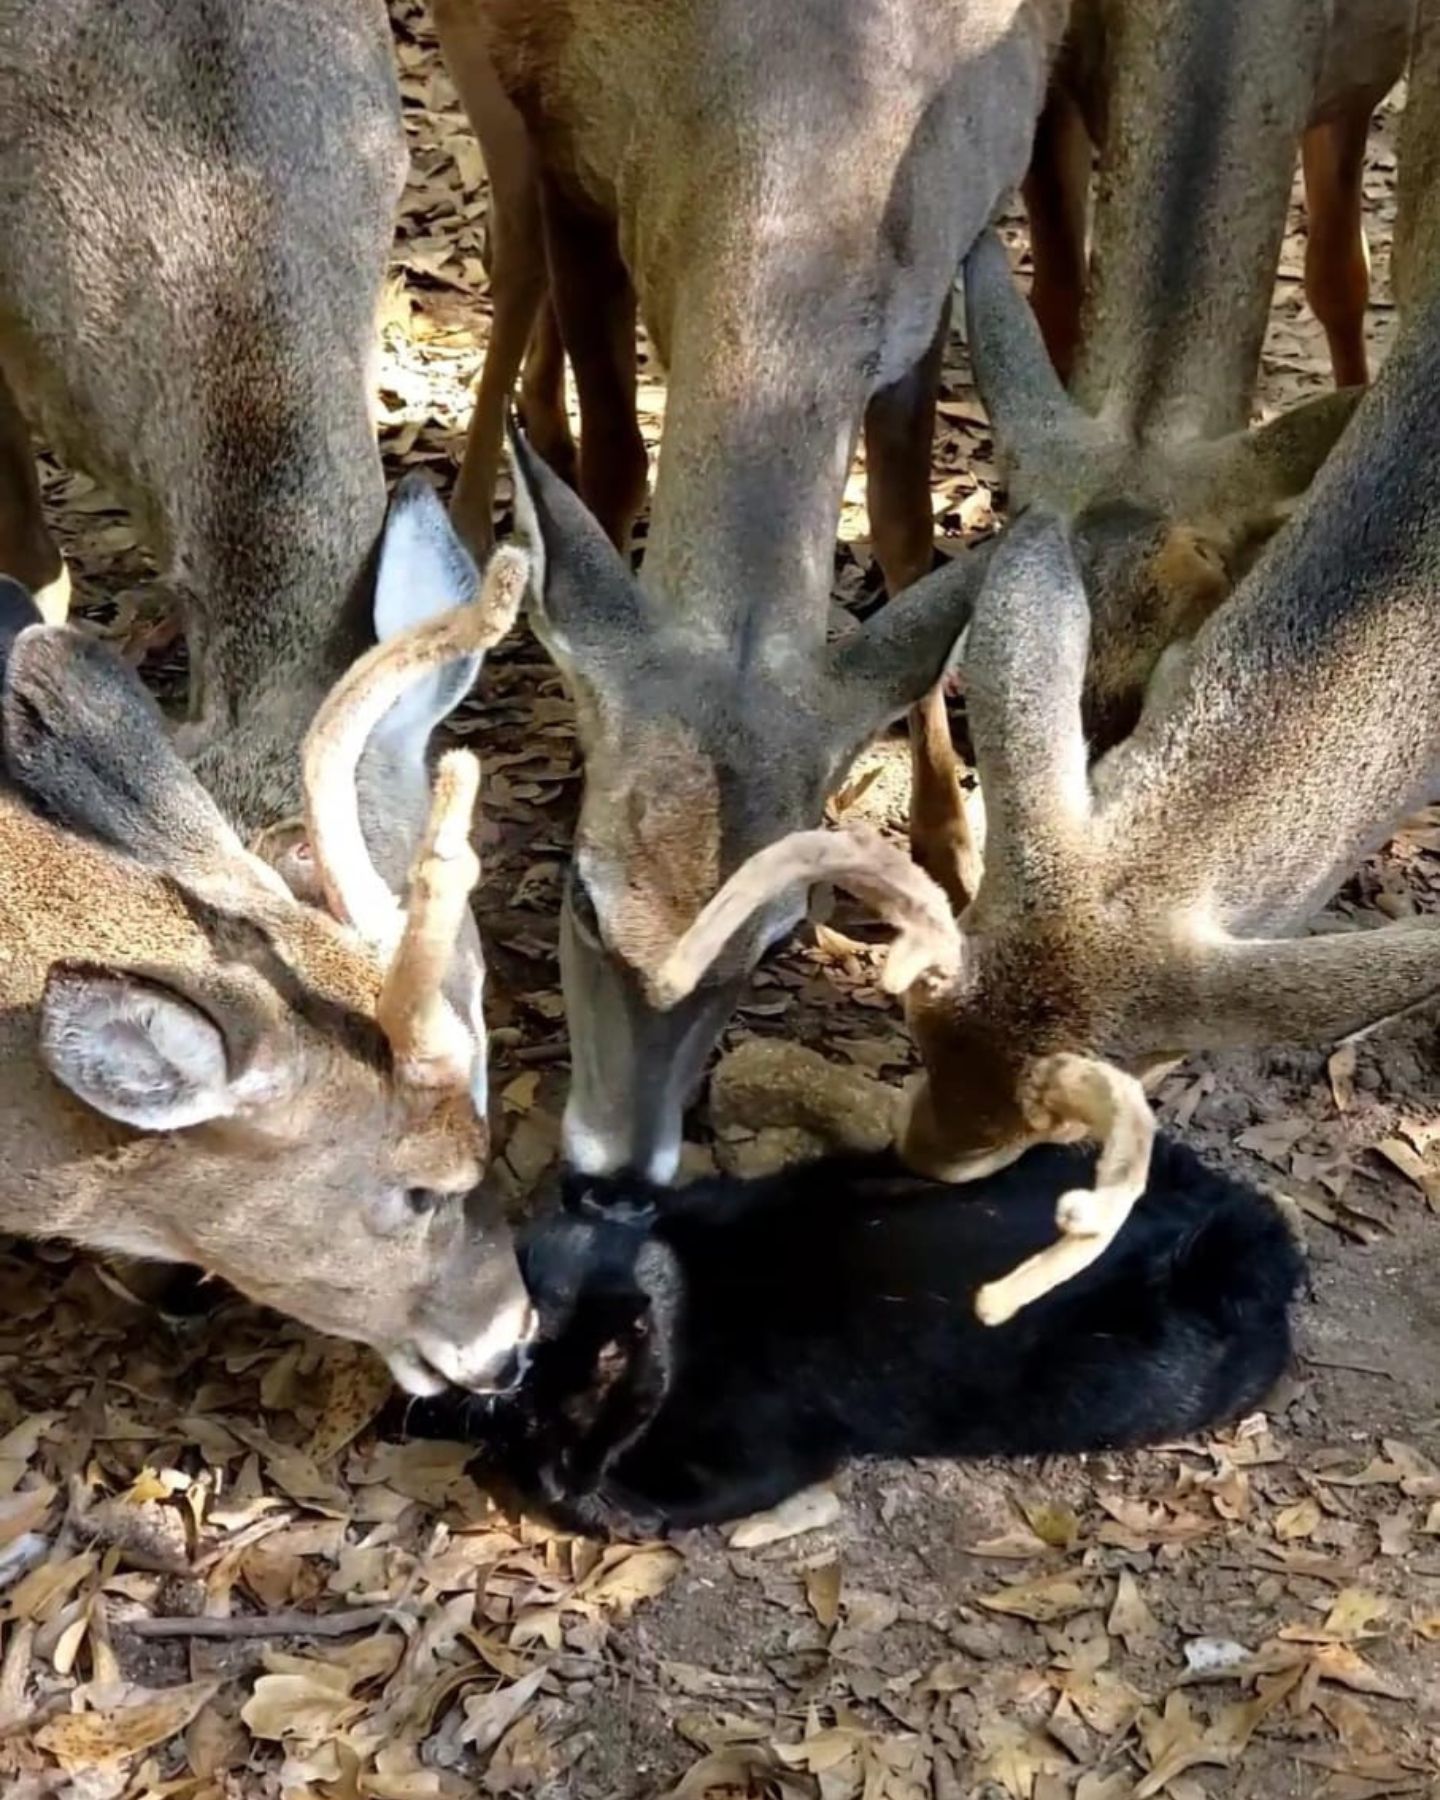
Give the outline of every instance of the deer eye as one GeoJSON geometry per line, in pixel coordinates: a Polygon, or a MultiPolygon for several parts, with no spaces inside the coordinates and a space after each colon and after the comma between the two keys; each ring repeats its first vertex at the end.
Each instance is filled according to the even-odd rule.
{"type": "Polygon", "coordinates": [[[423,1215],[435,1210],[446,1197],[433,1188],[421,1187],[412,1187],[405,1190],[406,1203],[412,1214],[423,1215]]]}

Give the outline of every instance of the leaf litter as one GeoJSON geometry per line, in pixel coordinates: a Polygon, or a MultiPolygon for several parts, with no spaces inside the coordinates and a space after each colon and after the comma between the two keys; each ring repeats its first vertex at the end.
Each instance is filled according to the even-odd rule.
{"type": "MultiPolygon", "coordinates": [[[[1433,1284],[1440,1083],[1433,1026],[1420,1017],[1316,1052],[1197,1058],[1161,1088],[1161,1120],[1295,1205],[1306,1221],[1322,1305],[1302,1313],[1302,1359],[1262,1433],[1045,1466],[860,1470],[757,1521],[665,1545],[592,1546],[504,1512],[471,1479],[464,1446],[409,1443],[386,1426],[389,1381],[375,1359],[219,1296],[212,1315],[172,1327],[136,1309],[90,1265],[53,1246],[0,1257],[0,1791],[21,1800],[459,1800],[512,1794],[576,1800],[1116,1800],[1232,1794],[1348,1800],[1437,1792],[1440,1489],[1433,1339],[1420,1332],[1433,1284]]],[[[517,1204],[555,1158],[566,1074],[555,915],[579,787],[571,702],[537,646],[524,637],[501,648],[453,729],[486,755],[484,929],[498,1107],[496,1181],[517,1204]]],[[[483,167],[418,0],[392,0],[412,162],[384,316],[380,432],[388,467],[453,478],[486,332],[483,167]]],[[[726,1042],[786,1039],[893,1087],[914,1063],[899,1017],[875,985],[874,927],[845,903],[760,970],[726,1042]]],[[[41,456],[43,492],[77,579],[80,615],[104,620],[150,570],[132,523],[103,488],[41,456]]],[[[952,541],[989,532],[1004,511],[991,445],[957,336],[947,358],[935,462],[936,530],[952,541]]],[[[1332,909],[1342,922],[1440,910],[1440,826],[1429,809],[1349,883],[1332,909]]],[[[1286,238],[1261,391],[1267,409],[1329,387],[1323,336],[1302,300],[1303,220],[1297,211],[1286,238]]],[[[891,828],[904,825],[904,745],[885,740],[859,760],[837,805],[891,828]]],[[[847,485],[835,571],[837,617],[876,588],[860,470],[847,485]]],[[[762,1167],[778,1146],[730,1115],[686,1147],[686,1169],[762,1167]]],[[[1368,182],[1377,293],[1385,294],[1394,175],[1392,107],[1372,139],[1368,182]]],[[[642,343],[639,411],[652,451],[663,415],[659,373],[642,343]]],[[[165,704],[183,691],[183,646],[171,646],[143,668],[165,704]]],[[[1380,307],[1370,329],[1384,341],[1394,314],[1380,307]]]]}

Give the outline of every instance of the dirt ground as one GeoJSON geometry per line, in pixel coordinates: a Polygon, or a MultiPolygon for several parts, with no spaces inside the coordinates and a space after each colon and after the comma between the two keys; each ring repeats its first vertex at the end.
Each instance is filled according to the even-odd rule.
{"type": "MultiPolygon", "coordinates": [[[[445,1800],[471,1795],[984,1800],[1440,1795],[1440,1298],[1440,1065],[1433,1008],[1340,1051],[1229,1056],[1189,1064],[1166,1085],[1161,1115],[1207,1154],[1300,1204],[1313,1258],[1313,1296],[1300,1308],[1300,1357],[1268,1411],[1222,1437],[1133,1456],[1035,1466],[876,1465],[758,1530],[601,1551],[499,1513],[466,1475],[464,1446],[413,1443],[376,1429],[388,1381],[370,1357],[229,1301],[198,1322],[170,1325],[113,1290],[89,1262],[49,1248],[0,1256],[0,1794],[14,1798],[445,1800]],[[334,1636],[285,1629],[291,1614],[339,1613],[334,1636]]],[[[518,1200],[553,1159],[567,1054],[555,954],[556,908],[579,780],[568,701],[537,645],[525,638],[495,656],[458,729],[484,753],[489,846],[483,900],[504,1178],[518,1200]]],[[[485,330],[482,167],[415,0],[394,0],[414,161],[386,318],[381,427],[391,475],[418,464],[452,480],[485,330]]],[[[892,1080],[908,1067],[909,1048],[869,958],[806,931],[762,969],[728,1036],[786,1034],[892,1080]]],[[[95,619],[147,571],[130,523],[105,493],[46,462],[46,496],[95,619]]],[[[948,361],[934,493],[941,538],[982,535],[994,526],[991,449],[958,338],[948,361]]],[[[1267,413],[1329,382],[1323,340],[1300,292],[1304,221],[1295,213],[1273,311],[1260,399],[1267,413]]],[[[1440,908],[1440,806],[1358,873],[1334,911],[1395,917],[1440,908]]],[[[1367,179],[1376,275],[1375,345],[1386,346],[1395,111],[1377,122],[1367,179]]],[[[835,595],[851,604],[875,586],[858,474],[843,517],[835,595]]],[[[905,803],[901,745],[878,745],[866,810],[900,823],[905,803]]],[[[745,1159],[744,1142],[715,1145],[700,1111],[690,1159],[745,1159]]],[[[161,694],[173,697],[184,672],[174,657],[146,666],[161,694]]],[[[652,448],[664,399],[652,374],[641,388],[652,448]]]]}

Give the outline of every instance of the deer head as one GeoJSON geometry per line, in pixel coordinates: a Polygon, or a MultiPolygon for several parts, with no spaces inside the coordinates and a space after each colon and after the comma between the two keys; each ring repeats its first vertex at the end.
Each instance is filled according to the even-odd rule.
{"type": "Polygon", "coordinates": [[[768,623],[745,653],[744,679],[736,681],[736,645],[691,615],[653,603],[585,508],[515,434],[513,452],[519,525],[533,557],[531,620],[574,696],[586,777],[562,919],[562,964],[574,1069],[564,1126],[566,1156],[587,1173],[634,1164],[660,1180],[672,1176],[679,1156],[681,1113],[749,973],[767,946],[794,924],[804,908],[801,889],[777,892],[750,913],[684,1001],[666,1011],[657,1006],[654,979],[663,960],[721,884],[754,853],[798,828],[813,826],[852,759],[874,733],[930,689],[945,668],[968,614],[978,571],[967,558],[921,582],[856,635],[831,647],[768,623]]]}
{"type": "Polygon", "coordinates": [[[410,1392],[503,1383],[533,1320],[500,1209],[483,1191],[489,1129],[475,1102],[486,1045],[478,1009],[455,1007],[443,987],[479,867],[468,842],[479,768],[465,752],[442,758],[403,903],[373,865],[362,826],[357,766],[375,727],[418,689],[469,671],[511,624],[525,584],[525,558],[509,549],[492,559],[480,598],[403,632],[362,659],[325,701],[305,742],[302,780],[307,838],[323,908],[297,899],[273,868],[247,849],[169,743],[160,714],[133,674],[95,643],[68,629],[40,625],[12,583],[0,612],[3,657],[0,917],[4,935],[6,1171],[0,1178],[0,1224],[30,1236],[61,1236],[101,1250],[196,1263],[311,1326],[373,1344],[410,1392]]]}
{"type": "Polygon", "coordinates": [[[1097,750],[1121,739],[1135,722],[1145,683],[1169,644],[1189,638],[1227,595],[1309,484],[1350,418],[1362,390],[1341,390],[1298,405],[1265,425],[1209,437],[1202,432],[1203,409],[1147,415],[1116,375],[1114,393],[1092,379],[1093,409],[1070,397],[1055,373],[1032,313],[1014,282],[1004,245],[987,231],[970,252],[963,271],[973,372],[1007,470],[1012,509],[1039,504],[1073,519],[1095,611],[1084,721],[1097,750]]]}

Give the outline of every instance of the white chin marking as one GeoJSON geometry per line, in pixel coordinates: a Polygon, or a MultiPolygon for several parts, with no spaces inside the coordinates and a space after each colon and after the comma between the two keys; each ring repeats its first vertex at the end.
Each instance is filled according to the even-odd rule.
{"type": "Polygon", "coordinates": [[[668,1185],[674,1178],[680,1165],[682,1146],[680,1137],[675,1135],[656,1147],[649,1159],[646,1170],[647,1178],[658,1185],[668,1185]]]}
{"type": "Polygon", "coordinates": [[[513,1352],[529,1340],[535,1329],[535,1314],[527,1295],[521,1292],[499,1309],[480,1333],[462,1345],[440,1340],[419,1340],[425,1359],[455,1385],[481,1391],[494,1384],[494,1379],[513,1352]]]}
{"type": "Polygon", "coordinates": [[[625,1158],[621,1151],[579,1119],[571,1108],[567,1107],[562,1124],[562,1147],[566,1161],[581,1174],[596,1175],[610,1173],[623,1165],[625,1158]]]}
{"type": "MultiPolygon", "coordinates": [[[[594,1131],[568,1109],[563,1124],[562,1135],[565,1160],[579,1173],[591,1175],[605,1175],[634,1164],[636,1159],[628,1146],[594,1131]]],[[[667,1135],[651,1152],[644,1165],[644,1173],[648,1180],[660,1185],[670,1184],[679,1168],[683,1141],[677,1131],[667,1135]]]]}
{"type": "Polygon", "coordinates": [[[43,586],[34,591],[32,597],[45,622],[52,625],[64,625],[68,619],[71,597],[71,579],[67,565],[62,565],[59,575],[43,586]]]}
{"type": "Polygon", "coordinates": [[[411,1352],[404,1349],[392,1349],[382,1353],[396,1383],[405,1393],[418,1397],[431,1397],[442,1392],[446,1384],[445,1379],[411,1352]]]}

